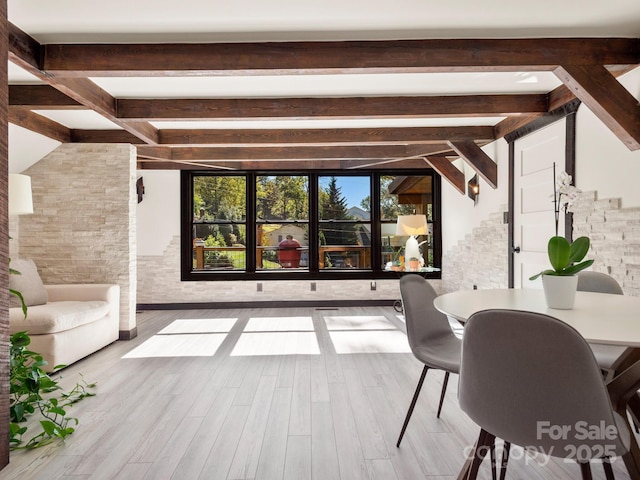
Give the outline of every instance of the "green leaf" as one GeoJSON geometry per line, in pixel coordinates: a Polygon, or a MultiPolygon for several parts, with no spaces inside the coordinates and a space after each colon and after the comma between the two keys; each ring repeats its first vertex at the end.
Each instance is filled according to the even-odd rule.
{"type": "Polygon", "coordinates": [[[589,249],[590,242],[589,237],[583,236],[578,238],[571,244],[570,249],[570,253],[569,264],[571,264],[582,261],[586,255],[589,249]]]}
{"type": "Polygon", "coordinates": [[[11,338],[11,342],[13,346],[20,347],[25,347],[30,344],[31,341],[29,336],[28,336],[26,332],[22,331],[23,332],[18,332],[12,335],[11,338]]]}
{"type": "Polygon", "coordinates": [[[543,275],[550,275],[555,274],[555,271],[553,270],[544,270],[530,277],[529,276],[529,280],[534,280],[543,275]]]}
{"type": "Polygon", "coordinates": [[[47,420],[41,420],[40,423],[43,429],[47,435],[51,436],[55,436],[58,427],[57,426],[54,422],[47,420]]]}
{"type": "Polygon", "coordinates": [[[573,275],[589,267],[594,263],[594,259],[590,259],[578,264],[570,266],[565,269],[563,274],[566,275],[573,275]]]}
{"type": "Polygon", "coordinates": [[[571,249],[569,242],[563,237],[555,236],[550,238],[548,245],[548,254],[551,265],[556,272],[562,270],[570,264],[569,262],[571,249]]]}

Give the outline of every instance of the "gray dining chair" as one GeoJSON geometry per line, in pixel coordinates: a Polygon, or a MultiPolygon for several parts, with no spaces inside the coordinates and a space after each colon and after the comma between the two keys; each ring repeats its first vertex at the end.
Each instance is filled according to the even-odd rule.
{"type": "MultiPolygon", "coordinates": [[[[591,271],[583,271],[578,274],[578,281],[577,290],[582,291],[623,295],[623,290],[617,281],[609,275],[604,273],[591,271]]],[[[624,360],[631,349],[623,346],[606,345],[594,343],[590,343],[591,347],[599,365],[605,374],[607,379],[609,379],[620,363],[624,360]]]]}
{"type": "Polygon", "coordinates": [[[437,296],[436,292],[427,280],[418,274],[408,274],[400,278],[400,289],[405,318],[408,342],[413,354],[424,366],[400,433],[396,446],[399,447],[405,432],[429,369],[437,369],[445,372],[437,414],[438,418],[441,412],[450,373],[458,373],[460,365],[461,341],[453,332],[446,316],[434,308],[433,301],[437,296]]]}
{"type": "MultiPolygon", "coordinates": [[[[608,457],[629,455],[630,431],[625,419],[613,410],[606,386],[589,345],[574,328],[555,318],[538,313],[498,309],[479,311],[469,318],[465,326],[459,384],[459,407],[482,429],[477,443],[465,466],[469,479],[475,479],[486,451],[498,437],[505,441],[506,453],[511,444],[532,448],[537,452],[577,461],[580,465],[583,479],[591,479],[590,459],[602,458],[607,480],[614,477],[608,457]],[[588,430],[594,435],[583,435],[588,430]]],[[[503,461],[502,479],[506,473],[506,462],[503,461]]]]}

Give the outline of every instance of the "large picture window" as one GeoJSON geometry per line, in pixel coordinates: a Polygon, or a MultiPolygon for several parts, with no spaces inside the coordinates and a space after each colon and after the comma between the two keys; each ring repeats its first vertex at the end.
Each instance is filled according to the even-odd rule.
{"type": "Polygon", "coordinates": [[[399,215],[425,215],[428,223],[427,233],[418,238],[422,265],[430,270],[428,276],[439,277],[440,258],[439,197],[440,178],[432,172],[358,172],[354,174],[325,172],[293,173],[269,172],[235,172],[231,173],[182,171],[182,279],[187,280],[200,280],[266,278],[381,278],[395,276],[404,263],[403,249],[408,237],[396,234],[396,222],[399,215]]]}

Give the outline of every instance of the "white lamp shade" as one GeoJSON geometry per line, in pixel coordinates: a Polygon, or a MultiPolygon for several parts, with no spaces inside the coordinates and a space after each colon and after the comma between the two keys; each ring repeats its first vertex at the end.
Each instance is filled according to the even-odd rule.
{"type": "Polygon", "coordinates": [[[399,215],[397,219],[396,231],[396,235],[406,236],[419,235],[424,235],[428,233],[427,219],[425,215],[399,215]]]}
{"type": "Polygon", "coordinates": [[[9,174],[8,185],[8,209],[10,215],[33,214],[33,206],[31,188],[31,178],[28,176],[20,174],[9,174]]]}

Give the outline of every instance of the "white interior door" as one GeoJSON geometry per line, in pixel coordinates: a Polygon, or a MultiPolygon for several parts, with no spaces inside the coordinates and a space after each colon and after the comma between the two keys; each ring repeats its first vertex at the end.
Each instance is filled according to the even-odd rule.
{"type": "MultiPolygon", "coordinates": [[[[521,250],[514,254],[514,288],[542,288],[540,277],[535,281],[530,281],[529,277],[544,269],[550,268],[547,252],[548,239],[555,234],[554,206],[553,201],[553,185],[555,181],[552,164],[556,164],[556,175],[565,169],[566,121],[563,119],[520,139],[515,141],[514,182],[514,246],[521,250]]],[[[558,235],[564,235],[564,217],[561,211],[558,235]]]]}

